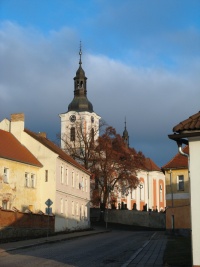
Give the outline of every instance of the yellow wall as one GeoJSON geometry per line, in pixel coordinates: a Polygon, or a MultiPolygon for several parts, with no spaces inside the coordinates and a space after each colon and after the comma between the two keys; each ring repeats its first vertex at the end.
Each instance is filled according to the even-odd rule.
{"type": "Polygon", "coordinates": [[[166,229],[170,230],[171,229],[173,228],[172,223],[172,218],[174,218],[174,229],[190,229],[191,227],[190,214],[190,189],[188,173],[188,169],[177,169],[175,170],[168,170],[165,172],[166,182],[166,208],[167,206],[166,213],[166,229]],[[177,176],[179,175],[184,175],[184,190],[178,190],[177,185],[177,176]],[[170,171],[171,173],[171,185],[170,182],[170,171]]]}
{"type": "Polygon", "coordinates": [[[39,168],[34,166],[29,165],[13,161],[1,158],[0,159],[0,206],[2,206],[2,200],[8,200],[7,209],[11,209],[14,207],[18,209],[19,211],[23,211],[30,206],[33,210],[35,212],[41,208],[39,204],[37,194],[38,196],[38,190],[40,183],[38,175],[39,168]],[[36,179],[35,188],[25,187],[25,172],[30,174],[34,174],[36,179]],[[4,167],[9,169],[9,178],[8,183],[5,183],[3,179],[4,171],[4,167]]]}

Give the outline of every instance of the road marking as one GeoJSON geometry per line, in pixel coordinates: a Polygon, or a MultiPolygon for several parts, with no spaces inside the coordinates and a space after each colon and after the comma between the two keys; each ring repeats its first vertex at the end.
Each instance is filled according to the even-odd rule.
{"type": "Polygon", "coordinates": [[[151,240],[156,234],[156,231],[150,238],[149,240],[144,243],[142,247],[137,250],[130,258],[130,259],[125,262],[121,267],[127,267],[131,262],[132,261],[136,258],[139,253],[148,245],[151,240]]]}

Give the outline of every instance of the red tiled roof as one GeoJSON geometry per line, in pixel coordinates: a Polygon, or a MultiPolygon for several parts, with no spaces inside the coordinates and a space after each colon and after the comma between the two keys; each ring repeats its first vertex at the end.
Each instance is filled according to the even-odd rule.
{"type": "Polygon", "coordinates": [[[0,157],[3,158],[19,162],[23,163],[40,167],[42,167],[42,165],[33,154],[16,139],[11,133],[6,131],[0,130],[0,157]]]}
{"type": "Polygon", "coordinates": [[[36,133],[29,131],[31,130],[25,129],[24,131],[32,137],[48,148],[52,151],[59,155],[60,158],[68,162],[85,172],[90,175],[91,173],[88,171],[81,165],[71,157],[67,154],[60,148],[58,146],[43,135],[39,135],[36,133]]]}
{"type": "MultiPolygon", "coordinates": [[[[181,169],[186,168],[187,170],[188,166],[188,158],[184,156],[179,153],[177,153],[169,162],[162,167],[162,169],[181,169]]],[[[183,152],[189,154],[189,146],[185,146],[183,149],[183,152]]]]}
{"type": "Polygon", "coordinates": [[[173,132],[189,131],[200,130],[200,110],[199,112],[191,116],[187,119],[181,122],[173,128],[173,132]]]}
{"type": "Polygon", "coordinates": [[[145,169],[148,171],[161,171],[161,169],[149,158],[145,158],[144,165],[145,169]]]}

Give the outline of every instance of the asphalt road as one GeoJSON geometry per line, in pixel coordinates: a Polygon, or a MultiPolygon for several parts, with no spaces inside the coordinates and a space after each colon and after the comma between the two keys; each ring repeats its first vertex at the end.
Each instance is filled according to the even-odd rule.
{"type": "Polygon", "coordinates": [[[0,258],[0,266],[5,267],[9,266],[16,267],[27,267],[38,266],[43,267],[49,266],[86,267],[120,267],[127,262],[134,253],[153,235],[155,231],[137,231],[121,230],[117,229],[110,232],[92,236],[88,236],[70,240],[48,244],[46,244],[34,247],[1,253],[0,258]]]}

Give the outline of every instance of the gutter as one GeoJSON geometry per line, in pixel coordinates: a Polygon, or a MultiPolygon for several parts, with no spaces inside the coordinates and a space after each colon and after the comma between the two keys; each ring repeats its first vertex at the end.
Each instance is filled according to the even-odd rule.
{"type": "Polygon", "coordinates": [[[178,141],[176,141],[178,146],[178,150],[180,154],[188,158],[189,158],[189,154],[188,154],[184,152],[183,152],[182,148],[182,144],[181,139],[178,141]]]}

